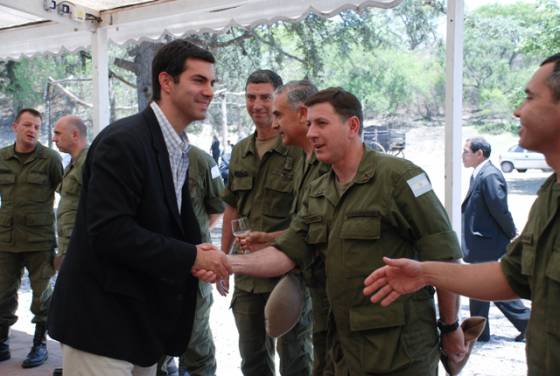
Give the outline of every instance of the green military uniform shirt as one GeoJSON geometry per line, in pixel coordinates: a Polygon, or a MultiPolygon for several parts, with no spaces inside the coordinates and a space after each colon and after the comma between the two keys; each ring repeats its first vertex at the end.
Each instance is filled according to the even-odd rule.
{"type": "Polygon", "coordinates": [[[58,253],[59,256],[66,255],[71,234],[74,227],[82,183],[82,175],[83,167],[87,154],[87,148],[84,148],[80,153],[76,159],[71,161],[65,169],[62,181],[57,188],[57,192],[61,195],[57,212],[58,253]]]}
{"type": "Polygon", "coordinates": [[[332,310],[329,330],[334,340],[333,356],[338,372],[348,372],[353,375],[366,375],[391,373],[413,375],[436,373],[439,356],[432,289],[427,288],[408,296],[403,296],[389,307],[372,304],[362,292],[364,279],[374,270],[383,266],[382,256],[397,258],[405,257],[421,260],[447,260],[461,258],[461,251],[444,209],[431,188],[428,178],[421,169],[408,161],[366,150],[355,177],[341,196],[337,191],[334,172],[327,173],[311,183],[301,209],[286,232],[275,243],[281,249],[297,263],[305,263],[310,253],[318,252],[325,263],[327,296],[332,310]]]}
{"type": "MultiPolygon", "coordinates": [[[[256,133],[238,142],[233,149],[231,157],[228,184],[224,192],[223,199],[226,203],[236,209],[240,217],[248,217],[251,231],[273,232],[287,228],[291,220],[290,212],[294,196],[294,167],[301,155],[301,151],[293,147],[283,145],[279,135],[275,146],[259,159],[255,145],[256,133]]],[[[259,293],[271,292],[278,279],[256,278],[242,275],[235,275],[235,287],[248,292],[259,293]]]]}
{"type": "MultiPolygon", "coordinates": [[[[209,215],[223,213],[224,209],[224,205],[220,197],[224,189],[224,185],[220,173],[219,169],[212,157],[207,153],[195,146],[191,145],[188,152],[189,164],[189,169],[188,173],[189,181],[189,187],[193,211],[198,221],[201,233],[201,242],[211,242],[211,237],[209,229],[209,215]]],[[[203,297],[208,296],[211,292],[211,287],[208,283],[199,282],[200,291],[203,297]]]]}
{"type": "Polygon", "coordinates": [[[63,169],[58,153],[38,143],[34,151],[22,162],[15,152],[15,145],[8,146],[0,150],[0,252],[19,252],[46,251],[54,249],[56,243],[54,229],[54,215],[53,211],[54,193],[56,188],[62,179],[63,169]]]}
{"type": "Polygon", "coordinates": [[[508,248],[508,253],[501,259],[501,267],[511,288],[521,297],[532,300],[531,315],[526,338],[528,374],[532,376],[549,375],[556,375],[560,369],[560,210],[560,186],[557,182],[557,177],[555,173],[541,186],[536,200],[531,209],[527,223],[521,235],[514,240],[508,248]]]}

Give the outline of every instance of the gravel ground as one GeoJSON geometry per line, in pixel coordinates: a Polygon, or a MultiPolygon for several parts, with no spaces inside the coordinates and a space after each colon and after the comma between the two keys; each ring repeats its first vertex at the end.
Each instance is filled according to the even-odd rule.
{"type": "MultiPolygon", "coordinates": [[[[524,344],[512,341],[518,332],[501,313],[497,308],[492,305],[490,311],[492,337],[490,342],[476,344],[470,359],[462,375],[509,376],[526,375],[524,344]]],[[[406,157],[425,169],[430,177],[436,194],[443,200],[444,172],[443,127],[411,129],[407,134],[406,157]]],[[[238,337],[233,316],[229,308],[230,297],[222,297],[214,290],[214,304],[211,315],[211,323],[217,351],[218,375],[236,376],[241,375],[240,360],[237,343],[238,337]]],[[[529,171],[523,174],[515,172],[506,175],[510,190],[509,199],[510,209],[518,229],[522,229],[526,221],[529,209],[536,196],[536,191],[549,174],[538,171],[529,171]]],[[[18,311],[19,320],[14,328],[32,334],[33,330],[29,310],[30,294],[28,281],[24,279],[20,293],[20,307],[18,311]]],[[[517,142],[517,137],[510,135],[486,136],[494,148],[491,158],[497,166],[499,152],[504,151],[517,142]]],[[[463,297],[461,307],[461,318],[469,317],[468,299],[463,297]]],[[[469,176],[472,171],[463,169],[462,181],[463,195],[466,191],[469,176]]],[[[465,126],[463,133],[465,138],[474,136],[476,131],[465,126]]],[[[213,233],[213,242],[218,245],[220,230],[218,227],[213,233]]],[[[439,374],[444,374],[442,367],[439,374]]]]}

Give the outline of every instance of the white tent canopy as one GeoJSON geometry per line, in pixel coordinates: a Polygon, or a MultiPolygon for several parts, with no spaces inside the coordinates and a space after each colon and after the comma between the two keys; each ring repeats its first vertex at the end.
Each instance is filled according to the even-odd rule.
{"type": "MultiPolygon", "coordinates": [[[[93,120],[95,133],[109,122],[108,77],[108,65],[107,46],[109,40],[119,44],[146,39],[158,40],[167,34],[179,36],[189,33],[224,30],[234,25],[246,27],[270,23],[280,20],[299,20],[311,12],[328,17],[347,9],[359,9],[367,7],[392,8],[403,0],[81,0],[64,1],[54,0],[0,0],[0,60],[13,59],[45,53],[57,53],[63,51],[73,51],[91,46],[94,70],[93,75],[94,98],[93,120]]],[[[447,30],[446,93],[445,113],[446,119],[445,204],[455,231],[460,231],[460,175],[462,88],[463,22],[463,0],[448,0],[447,30]]]]}
{"type": "Polygon", "coordinates": [[[317,0],[313,1],[291,0],[272,1],[268,0],[208,0],[142,1],[120,0],[95,1],[77,0],[70,2],[66,1],[20,0],[0,0],[0,59],[13,59],[47,52],[56,53],[64,50],[73,51],[91,45],[91,33],[104,28],[108,39],[118,44],[145,39],[157,40],[166,34],[180,36],[189,33],[212,31],[221,31],[235,25],[245,27],[274,22],[280,20],[299,20],[311,12],[325,16],[332,16],[346,9],[357,9],[365,7],[376,7],[389,8],[399,4],[402,0],[317,0]],[[44,3],[54,8],[45,10],[44,3]],[[66,4],[67,8],[61,8],[66,4]]]}

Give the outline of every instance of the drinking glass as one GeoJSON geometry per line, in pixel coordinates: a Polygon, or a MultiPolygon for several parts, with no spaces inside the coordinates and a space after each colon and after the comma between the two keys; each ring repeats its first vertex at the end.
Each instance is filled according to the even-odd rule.
{"type": "MultiPolygon", "coordinates": [[[[246,217],[241,217],[231,221],[233,234],[237,239],[239,243],[240,238],[245,236],[249,234],[250,230],[248,218],[246,217]]],[[[244,253],[244,249],[243,252],[241,253],[244,253]]]]}

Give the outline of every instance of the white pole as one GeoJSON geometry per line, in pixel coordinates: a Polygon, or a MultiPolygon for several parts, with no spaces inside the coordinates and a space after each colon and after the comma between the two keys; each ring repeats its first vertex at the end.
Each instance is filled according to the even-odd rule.
{"type": "Polygon", "coordinates": [[[107,28],[98,28],[92,35],[92,51],[93,69],[92,73],[93,91],[93,133],[95,137],[99,133],[101,129],[108,125],[110,120],[109,87],[108,52],[107,28]]]}
{"type": "Polygon", "coordinates": [[[464,0],[448,0],[447,20],[446,63],[446,88],[445,111],[445,205],[453,228],[461,239],[461,164],[462,142],[462,96],[463,82],[462,78],[463,70],[463,43],[464,21],[464,0]]]}

